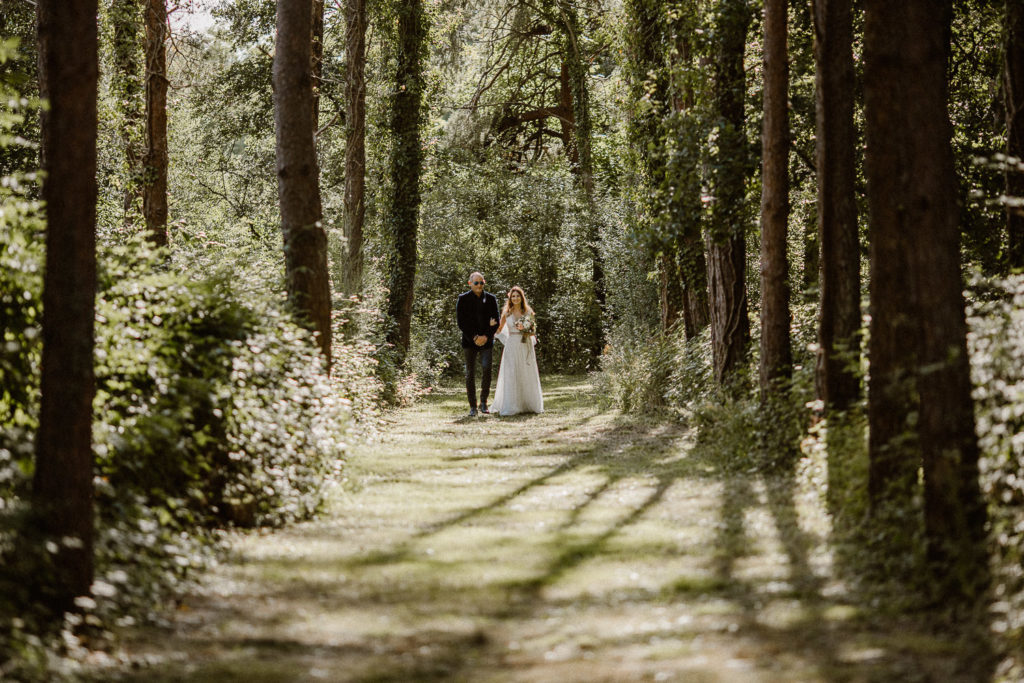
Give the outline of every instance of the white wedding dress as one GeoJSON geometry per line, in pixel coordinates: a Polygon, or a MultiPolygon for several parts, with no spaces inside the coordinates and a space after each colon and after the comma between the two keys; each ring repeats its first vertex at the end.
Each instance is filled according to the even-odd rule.
{"type": "Polygon", "coordinates": [[[536,337],[531,335],[527,341],[523,343],[521,332],[514,327],[518,317],[510,315],[501,331],[496,334],[496,339],[500,340],[504,346],[500,365],[495,395],[490,407],[492,413],[508,416],[526,412],[540,413],[544,412],[543,399],[535,351],[536,337]]]}

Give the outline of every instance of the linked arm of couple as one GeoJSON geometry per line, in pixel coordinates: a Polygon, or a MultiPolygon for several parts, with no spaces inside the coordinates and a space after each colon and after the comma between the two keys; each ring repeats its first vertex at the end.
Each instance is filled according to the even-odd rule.
{"type": "MultiPolygon", "coordinates": [[[[493,326],[497,325],[498,327],[495,334],[500,333],[504,328],[506,321],[506,316],[502,316],[500,322],[500,323],[493,318],[490,319],[489,324],[493,326]]],[[[478,335],[473,339],[477,346],[482,346],[487,343],[488,337],[485,335],[478,335]]],[[[521,324],[517,322],[516,325],[517,329],[522,329],[521,324]]]]}

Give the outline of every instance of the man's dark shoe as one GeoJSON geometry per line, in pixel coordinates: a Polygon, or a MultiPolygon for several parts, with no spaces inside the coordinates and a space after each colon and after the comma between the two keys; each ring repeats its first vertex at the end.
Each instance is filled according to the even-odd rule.
{"type": "Polygon", "coordinates": [[[476,417],[477,415],[477,409],[475,408],[471,408],[471,409],[468,416],[471,417],[476,417]]]}
{"type": "Polygon", "coordinates": [[[486,404],[482,404],[480,408],[480,412],[483,414],[489,414],[490,412],[487,405],[486,404]]]}

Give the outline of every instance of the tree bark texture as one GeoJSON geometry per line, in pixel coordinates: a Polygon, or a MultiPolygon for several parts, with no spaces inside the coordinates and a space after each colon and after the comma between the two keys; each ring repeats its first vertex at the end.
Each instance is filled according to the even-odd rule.
{"type": "Polygon", "coordinates": [[[947,103],[947,70],[952,0],[865,0],[865,91],[871,251],[871,301],[869,413],[869,492],[873,507],[892,504],[911,511],[919,464],[924,472],[924,526],[931,583],[944,599],[976,598],[985,583],[987,560],[984,538],[985,510],[978,483],[978,457],[966,342],[966,329],[959,257],[959,207],[947,103]]]}
{"type": "Polygon", "coordinates": [[[365,38],[367,23],[366,0],[347,0],[345,8],[346,34],[346,148],[345,155],[344,234],[346,241],[346,256],[343,268],[343,291],[350,295],[360,294],[362,290],[363,256],[363,230],[365,215],[365,131],[366,117],[365,96],[366,92],[365,75],[365,38]]]}
{"type": "Polygon", "coordinates": [[[818,184],[817,208],[821,261],[819,344],[816,375],[819,396],[828,408],[841,411],[851,406],[860,396],[859,360],[860,354],[860,258],[855,188],[856,174],[855,150],[857,133],[854,122],[852,0],[813,0],[815,38],[817,135],[816,160],[818,184]]]}
{"type": "Polygon", "coordinates": [[[141,0],[112,0],[108,12],[112,28],[112,48],[115,76],[112,82],[116,109],[119,117],[119,142],[125,153],[125,173],[127,177],[123,205],[123,220],[126,227],[130,227],[136,222],[142,199],[142,183],[144,175],[142,145],[143,141],[144,101],[144,69],[141,59],[145,49],[142,34],[143,12],[141,0]]]}
{"type": "Polygon", "coordinates": [[[420,179],[422,158],[421,137],[421,106],[423,87],[423,67],[425,42],[427,29],[422,0],[398,0],[397,62],[390,121],[393,140],[391,158],[392,189],[387,223],[391,244],[388,272],[388,315],[393,324],[386,338],[394,345],[403,361],[409,347],[417,256],[418,213],[421,198],[420,179]]]}
{"type": "Polygon", "coordinates": [[[167,225],[168,211],[167,186],[168,159],[167,138],[167,97],[168,83],[166,63],[166,43],[168,35],[166,0],[146,0],[146,130],[145,181],[143,185],[143,211],[151,240],[158,246],[165,246],[168,241],[167,225]]]}
{"type": "Polygon", "coordinates": [[[788,47],[788,0],[764,0],[764,111],[762,143],[761,254],[761,335],[760,380],[762,400],[766,400],[777,381],[791,375],[792,358],[790,339],[791,316],[789,306],[790,289],[788,282],[787,239],[789,214],[789,200],[788,47]]]}
{"type": "Polygon", "coordinates": [[[746,228],[744,221],[745,187],[748,166],[747,143],[744,131],[744,60],[745,42],[751,14],[746,0],[720,0],[717,6],[717,39],[714,62],[714,100],[717,118],[718,150],[713,165],[711,182],[714,196],[707,238],[709,294],[714,369],[717,382],[726,384],[744,365],[750,333],[745,272],[746,228]]]}
{"type": "Polygon", "coordinates": [[[97,191],[96,172],[98,49],[96,0],[38,0],[39,57],[45,79],[40,88],[50,101],[43,136],[47,148],[43,194],[47,212],[46,267],[43,297],[43,335],[40,412],[32,496],[33,511],[45,541],[57,542],[59,549],[54,559],[55,585],[40,586],[48,607],[57,614],[74,608],[74,597],[89,594],[93,573],[93,503],[92,404],[95,392],[93,360],[96,279],[95,236],[97,191]]]}
{"type": "MultiPolygon", "coordinates": [[[[1024,161],[1024,0],[1006,0],[1005,7],[1004,81],[1003,86],[1006,121],[1007,155],[1024,161]]],[[[1021,208],[1006,207],[1008,240],[1006,252],[1006,266],[1015,269],[1024,269],[1024,212],[1021,208]]],[[[1024,199],[1024,171],[1017,169],[1008,169],[1005,174],[1006,196],[1024,199]]]]}
{"type": "Polygon", "coordinates": [[[331,303],[327,263],[327,239],[321,224],[322,213],[312,115],[313,99],[311,56],[312,0],[296,0],[277,4],[277,40],[273,67],[274,105],[276,129],[276,161],[285,261],[288,300],[295,316],[318,333],[318,344],[330,368],[331,358],[331,303]]]}

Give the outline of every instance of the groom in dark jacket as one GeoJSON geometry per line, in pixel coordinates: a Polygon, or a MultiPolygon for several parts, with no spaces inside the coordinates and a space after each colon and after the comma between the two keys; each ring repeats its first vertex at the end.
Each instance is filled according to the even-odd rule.
{"type": "Polygon", "coordinates": [[[465,377],[471,417],[477,415],[475,372],[476,361],[479,356],[482,372],[480,408],[481,413],[488,413],[487,402],[490,388],[493,344],[493,338],[497,330],[499,314],[496,297],[483,289],[485,282],[483,275],[475,271],[469,278],[470,291],[460,294],[457,304],[457,324],[462,333],[462,345],[465,355],[465,377]]]}

